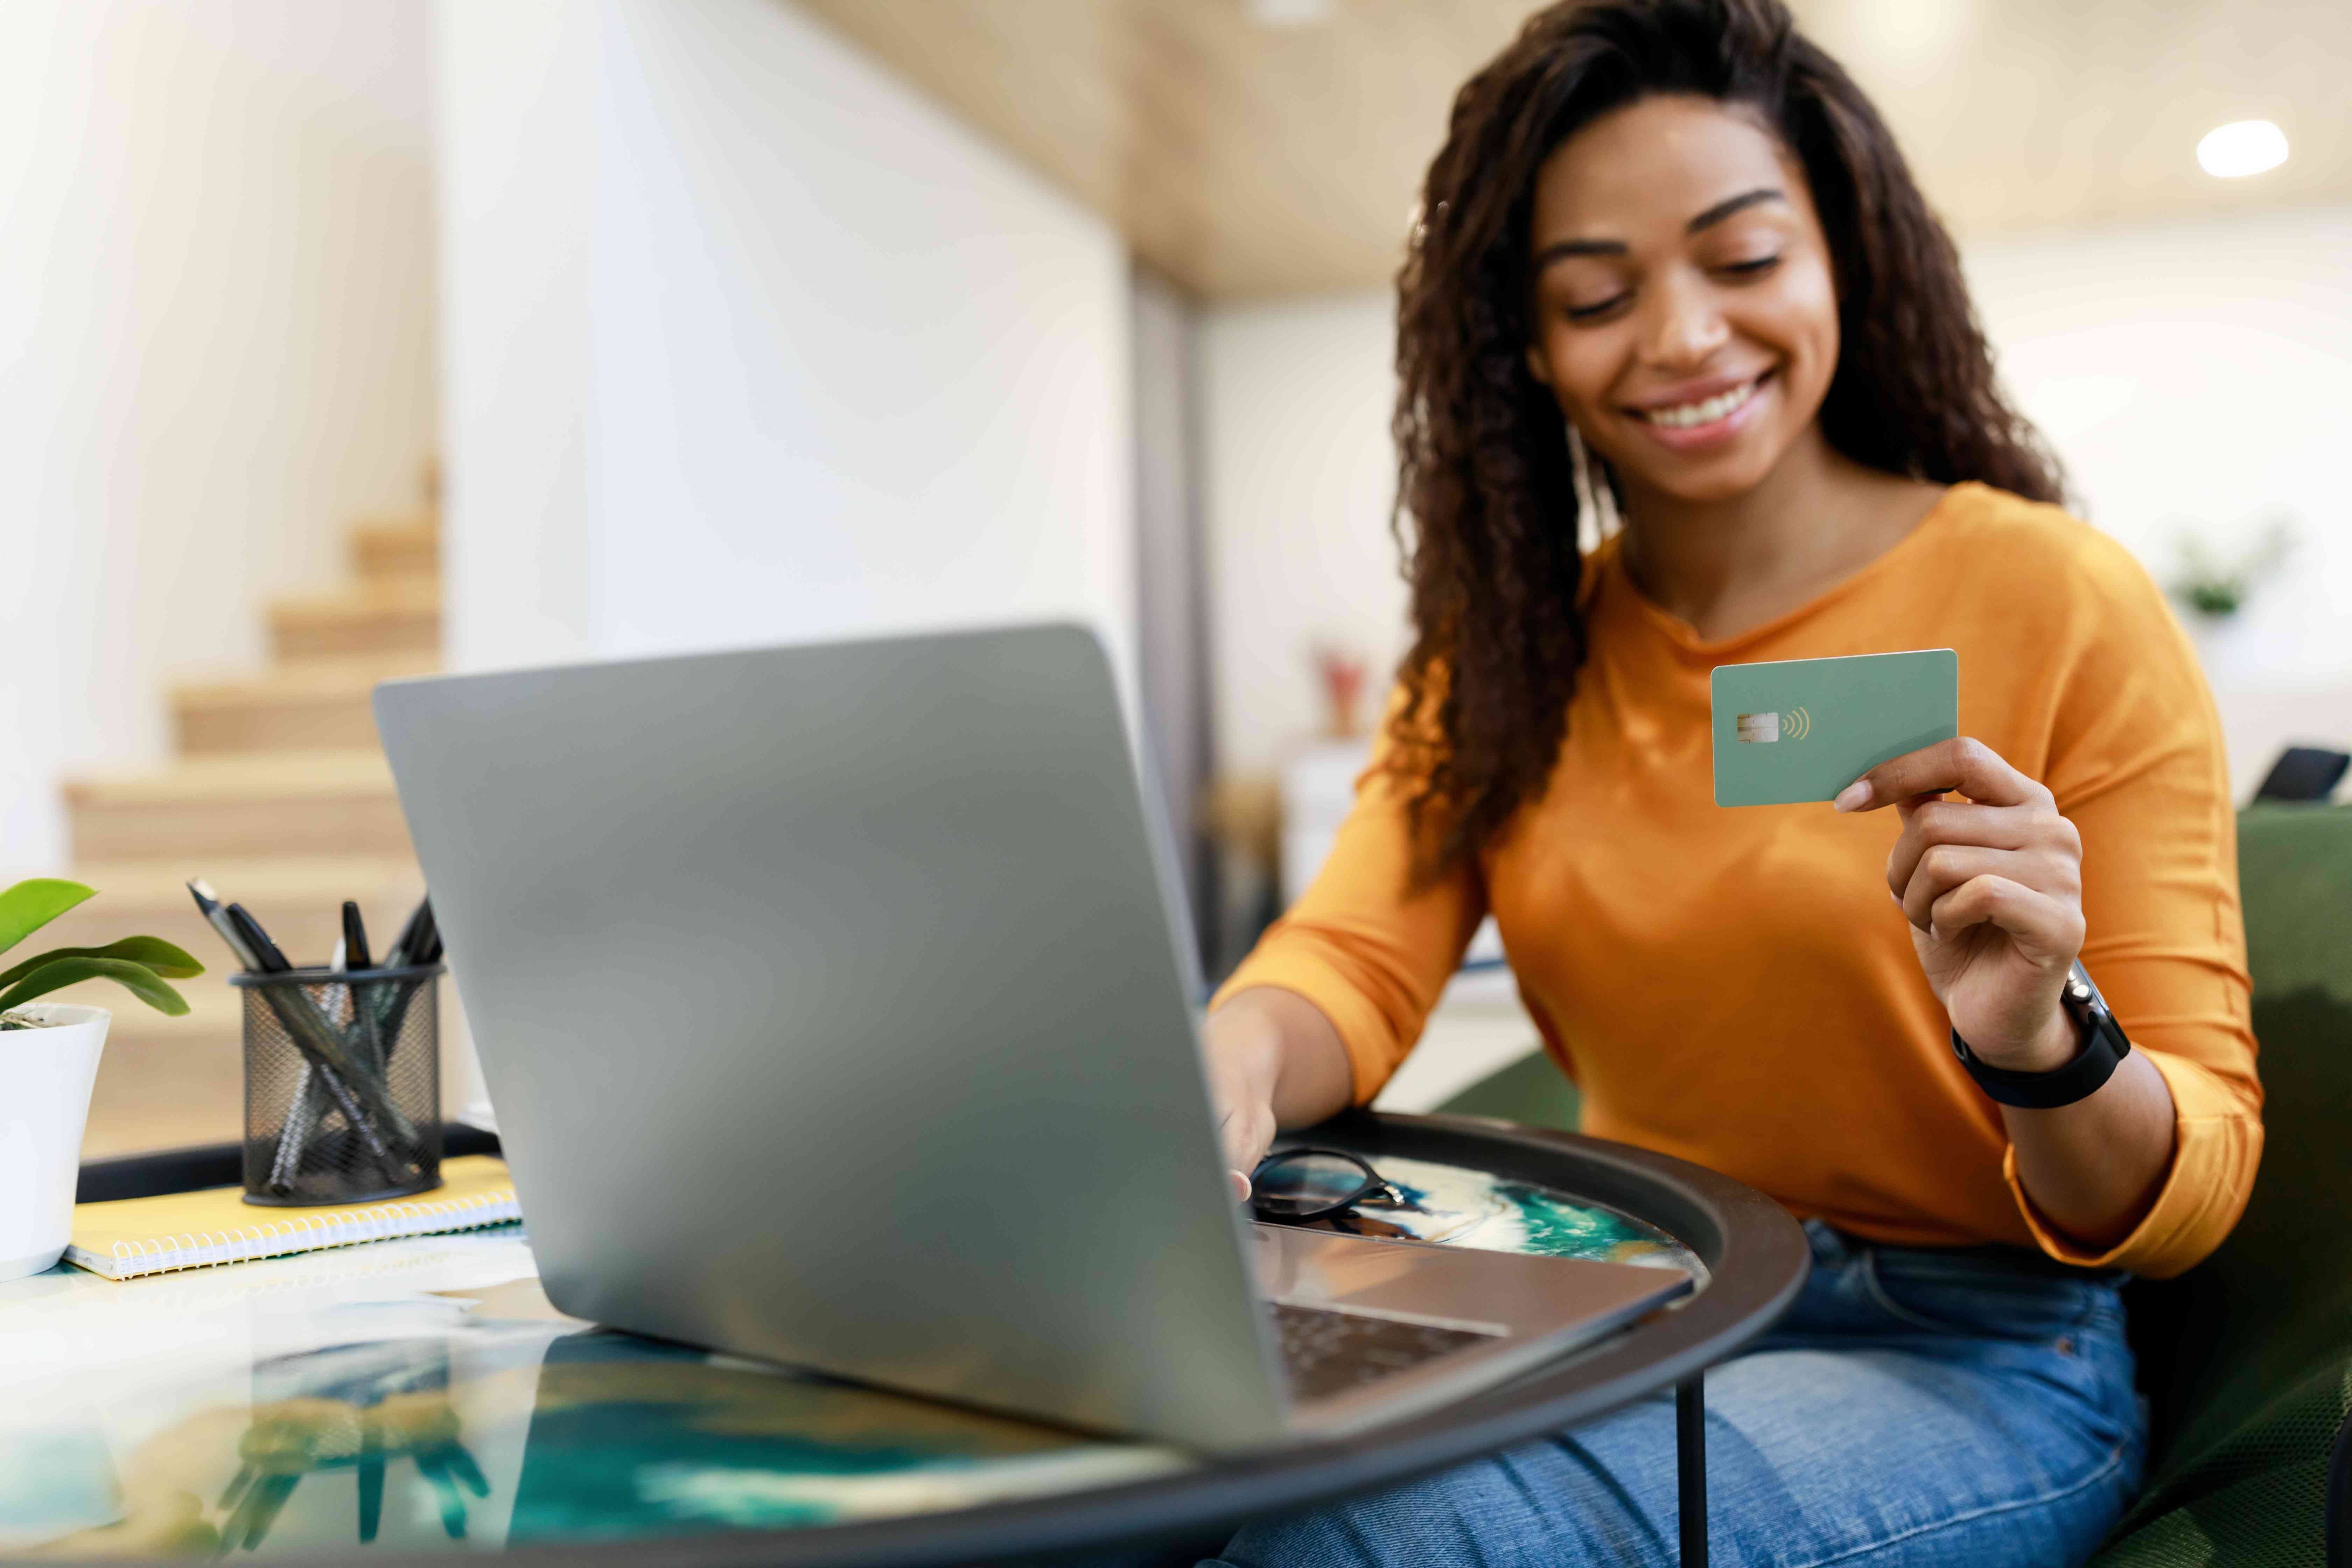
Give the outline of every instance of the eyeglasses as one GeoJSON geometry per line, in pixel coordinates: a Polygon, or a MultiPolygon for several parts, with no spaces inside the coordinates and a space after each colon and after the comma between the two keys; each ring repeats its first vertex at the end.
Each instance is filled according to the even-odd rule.
{"type": "Polygon", "coordinates": [[[1250,1205],[1255,1217],[1271,1222],[1298,1224],[1337,1215],[1360,1204],[1372,1202],[1390,1207],[1410,1207],[1405,1196],[1360,1157],[1340,1149],[1302,1147],[1275,1152],[1260,1162],[1253,1173],[1250,1205]]]}

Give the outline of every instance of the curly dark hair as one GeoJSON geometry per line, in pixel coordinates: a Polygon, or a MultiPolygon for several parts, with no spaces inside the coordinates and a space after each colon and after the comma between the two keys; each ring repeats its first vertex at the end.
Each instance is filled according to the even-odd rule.
{"type": "MultiPolygon", "coordinates": [[[[1564,738],[1569,694],[1586,651],[1579,513],[1566,429],[1554,396],[1529,371],[1529,230],[1537,171],[1565,138],[1610,111],[1654,94],[1700,95],[1754,111],[1801,163],[1830,249],[1839,298],[1842,353],[1818,417],[1828,444],[1860,465],[1932,482],[1981,481],[2034,500],[2059,500],[2063,477],[2035,430],[2004,400],[1949,237],[1928,207],[1886,125],[1842,67],[1799,32],[1780,0],[1570,0],[1534,15],[1513,43],[1458,92],[1445,143],[1430,167],[1399,284],[1398,393],[1392,426],[1401,469],[1394,528],[1404,554],[1415,636],[1400,674],[1404,695],[1391,719],[1391,766],[1408,780],[1417,883],[1433,879],[1485,849],[1545,786],[1564,738]]],[[[1615,484],[1595,453],[1596,483],[1615,484]]]]}

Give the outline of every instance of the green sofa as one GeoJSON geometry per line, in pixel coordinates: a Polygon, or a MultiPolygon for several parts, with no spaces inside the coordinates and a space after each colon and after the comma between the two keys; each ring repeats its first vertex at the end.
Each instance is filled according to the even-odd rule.
{"type": "MultiPolygon", "coordinates": [[[[2265,804],[2240,816],[2240,863],[2265,1103],[2265,1156],[2249,1209],[2214,1258],[2178,1280],[2133,1284],[2129,1305],[2155,1438],[2144,1493],[2095,1559],[2095,1568],[2352,1568],[2352,808],[2265,804]]],[[[1575,1090],[1539,1053],[1511,1065],[1460,1093],[1442,1110],[1554,1127],[1576,1125],[1575,1090]]]]}

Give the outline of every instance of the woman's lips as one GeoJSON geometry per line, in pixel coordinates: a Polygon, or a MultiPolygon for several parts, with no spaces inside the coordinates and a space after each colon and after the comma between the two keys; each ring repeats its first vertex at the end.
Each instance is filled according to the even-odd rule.
{"type": "Polygon", "coordinates": [[[1735,436],[1751,418],[1775,373],[1769,371],[1724,391],[1692,402],[1654,408],[1627,410],[1633,420],[1659,443],[1677,451],[1688,451],[1714,445],[1735,436]]]}

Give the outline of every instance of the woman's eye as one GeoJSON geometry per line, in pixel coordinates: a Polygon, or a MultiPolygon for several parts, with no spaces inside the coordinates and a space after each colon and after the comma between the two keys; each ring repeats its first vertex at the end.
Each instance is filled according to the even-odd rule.
{"type": "Polygon", "coordinates": [[[1570,321],[1588,321],[1605,315],[1615,309],[1630,298],[1630,293],[1622,292],[1604,300],[1587,304],[1574,304],[1564,307],[1564,314],[1570,321]]]}
{"type": "Polygon", "coordinates": [[[1777,266],[1781,258],[1778,254],[1725,264],[1718,270],[1737,277],[1744,277],[1760,275],[1777,266]]]}

